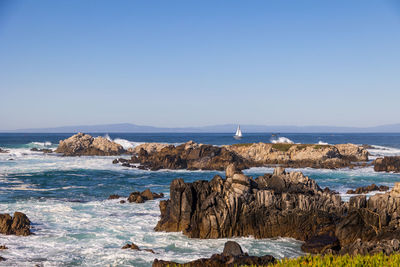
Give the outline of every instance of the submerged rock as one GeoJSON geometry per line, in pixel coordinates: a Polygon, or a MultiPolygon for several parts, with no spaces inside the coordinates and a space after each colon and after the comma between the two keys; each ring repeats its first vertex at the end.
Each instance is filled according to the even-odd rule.
{"type": "Polygon", "coordinates": [[[100,136],[95,138],[87,134],[82,133],[78,133],[65,140],[61,140],[58,147],[55,152],[64,154],[66,156],[81,156],[85,155],[92,156],[107,156],[120,155],[126,152],[121,145],[100,136]]]}
{"type": "Polygon", "coordinates": [[[368,193],[372,191],[388,191],[389,189],[389,187],[384,185],[378,186],[374,184],[370,184],[372,185],[361,187],[359,187],[354,190],[349,190],[345,193],[348,194],[363,194],[368,193]]]}
{"type": "Polygon", "coordinates": [[[47,149],[43,148],[45,149],[31,148],[30,151],[38,152],[49,153],[53,153],[53,150],[51,149],[47,149]]]}
{"type": "Polygon", "coordinates": [[[117,194],[113,194],[109,196],[108,199],[109,200],[117,199],[121,198],[121,196],[117,194]]]}
{"type": "Polygon", "coordinates": [[[1,148],[0,149],[0,153],[9,153],[9,150],[5,150],[1,148]]]}
{"type": "Polygon", "coordinates": [[[13,217],[12,217],[8,214],[0,214],[0,233],[3,234],[10,235],[12,234],[17,235],[26,236],[31,234],[30,227],[30,221],[27,216],[23,213],[19,212],[15,212],[13,217]]]}
{"type": "Polygon", "coordinates": [[[179,263],[170,261],[166,261],[155,259],[152,266],[155,267],[180,266],[182,265],[186,267],[213,267],[240,266],[244,265],[253,266],[266,266],[275,262],[276,261],[274,257],[269,255],[261,256],[250,256],[246,253],[243,253],[242,249],[238,243],[231,241],[225,243],[223,254],[215,254],[208,258],[204,258],[185,263],[179,263]]]}
{"type": "Polygon", "coordinates": [[[374,162],[374,170],[378,172],[400,172],[400,156],[386,156],[388,157],[381,158],[377,158],[374,162]]]}
{"type": "MultiPolygon", "coordinates": [[[[142,249],[139,248],[136,244],[132,243],[128,243],[121,248],[123,249],[130,249],[140,251],[142,251],[142,249]]],[[[143,249],[144,252],[145,251],[155,254],[155,252],[151,249],[143,249]]]]}
{"type": "Polygon", "coordinates": [[[139,203],[143,203],[148,200],[153,200],[155,199],[164,197],[164,194],[162,193],[158,194],[150,191],[150,189],[147,189],[142,192],[133,192],[129,195],[128,200],[128,202],[133,203],[131,202],[139,203]]]}

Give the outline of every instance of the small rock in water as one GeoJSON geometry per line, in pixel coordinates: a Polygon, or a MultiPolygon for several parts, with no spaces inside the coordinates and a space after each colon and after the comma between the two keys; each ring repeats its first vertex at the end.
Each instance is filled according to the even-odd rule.
{"type": "Polygon", "coordinates": [[[109,196],[108,199],[109,200],[115,199],[119,199],[121,196],[117,194],[113,194],[109,196]]]}
{"type": "MultiPolygon", "coordinates": [[[[130,243],[132,244],[128,243],[121,248],[123,249],[131,249],[133,250],[142,251],[142,249],[139,248],[136,244],[132,243],[130,243]]],[[[144,252],[145,251],[155,254],[155,252],[151,249],[143,249],[144,252]]]]}
{"type": "Polygon", "coordinates": [[[244,254],[241,247],[237,242],[231,241],[227,241],[224,246],[223,255],[228,256],[239,256],[244,254]]]}
{"type": "Polygon", "coordinates": [[[126,201],[124,200],[120,200],[121,205],[122,204],[126,203],[126,201]]]}
{"type": "Polygon", "coordinates": [[[9,248],[5,246],[7,245],[0,245],[0,250],[4,250],[9,248]]]}
{"type": "Polygon", "coordinates": [[[143,203],[148,200],[153,200],[155,199],[164,197],[164,194],[162,193],[159,194],[152,192],[148,189],[147,189],[142,192],[133,192],[129,195],[128,200],[128,202],[133,203],[131,202],[139,203],[143,203]]]}

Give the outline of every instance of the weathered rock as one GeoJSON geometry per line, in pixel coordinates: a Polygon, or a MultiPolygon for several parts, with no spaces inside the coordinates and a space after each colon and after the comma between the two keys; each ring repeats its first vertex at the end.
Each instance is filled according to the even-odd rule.
{"type": "Polygon", "coordinates": [[[354,190],[349,190],[345,193],[348,194],[364,194],[368,193],[372,191],[388,191],[389,189],[389,187],[384,185],[378,186],[374,184],[370,184],[372,185],[361,187],[359,187],[354,190]]]}
{"type": "Polygon", "coordinates": [[[335,236],[324,234],[316,236],[315,236],[307,240],[301,247],[301,249],[305,252],[315,254],[335,251],[339,251],[340,249],[340,242],[335,236]]]}
{"type": "Polygon", "coordinates": [[[113,194],[109,196],[108,199],[109,200],[116,199],[120,199],[118,198],[122,197],[117,194],[113,194]]]}
{"type": "Polygon", "coordinates": [[[381,253],[388,255],[400,251],[400,243],[399,239],[389,239],[378,241],[362,241],[361,239],[357,239],[352,243],[348,245],[343,247],[340,252],[342,254],[346,254],[355,255],[359,254],[364,255],[370,255],[374,254],[381,253]]]}
{"type": "Polygon", "coordinates": [[[58,147],[55,152],[64,154],[66,156],[80,156],[87,155],[94,156],[92,155],[103,156],[107,156],[120,155],[126,152],[121,145],[102,137],[98,137],[94,138],[88,134],[78,133],[65,140],[61,140],[58,147]]]}
{"type": "Polygon", "coordinates": [[[19,212],[15,212],[13,217],[12,217],[8,214],[0,214],[0,233],[8,235],[12,234],[17,235],[26,236],[31,234],[30,227],[30,221],[27,216],[23,213],[19,212]]]}
{"type": "Polygon", "coordinates": [[[0,250],[4,250],[9,248],[5,245],[0,245],[0,250]]]}
{"type": "Polygon", "coordinates": [[[123,166],[130,167],[136,167],[135,163],[140,163],[141,168],[154,170],[163,169],[186,169],[195,170],[199,169],[210,170],[224,170],[229,164],[234,164],[241,169],[258,166],[270,165],[274,165],[278,164],[287,167],[337,168],[356,166],[354,162],[368,160],[368,152],[360,146],[349,144],[334,145],[274,144],[261,143],[229,145],[220,147],[210,145],[200,144],[190,141],[184,144],[176,146],[164,144],[150,143],[140,145],[129,151],[135,155],[128,161],[124,159],[113,160],[113,163],[122,163],[123,166]]]}
{"type": "Polygon", "coordinates": [[[131,202],[139,203],[143,203],[148,200],[153,200],[155,199],[164,197],[164,194],[162,193],[158,194],[150,191],[150,189],[147,189],[142,192],[133,192],[129,195],[128,200],[128,202],[133,203],[131,202]]]}
{"type": "MultiPolygon", "coordinates": [[[[121,248],[123,249],[130,249],[140,251],[142,251],[142,249],[139,248],[136,244],[132,243],[128,243],[121,248]]],[[[155,252],[151,249],[143,249],[144,252],[145,251],[155,254],[155,252]]]]}
{"type": "Polygon", "coordinates": [[[305,240],[322,233],[334,233],[335,219],[347,211],[347,206],[341,200],[340,196],[331,192],[323,192],[314,181],[299,173],[287,173],[282,170],[278,170],[275,175],[266,175],[254,180],[242,174],[236,174],[224,180],[218,176],[214,177],[210,182],[204,181],[197,181],[193,183],[186,183],[181,179],[176,179],[171,183],[170,192],[170,200],[160,202],[161,218],[155,229],[159,231],[181,231],[187,236],[197,238],[218,238],[238,236],[253,236],[257,238],[264,238],[280,236],[293,237],[301,240],[305,240]]]}
{"type": "Polygon", "coordinates": [[[377,158],[374,162],[374,170],[378,172],[400,172],[400,156],[390,156],[382,158],[377,158]]]}
{"type": "Polygon", "coordinates": [[[155,267],[180,266],[191,267],[229,267],[246,265],[251,266],[266,266],[275,262],[276,261],[273,256],[267,255],[259,257],[255,256],[250,256],[246,253],[243,253],[240,245],[235,242],[229,241],[225,245],[223,254],[215,254],[208,258],[204,258],[181,264],[176,262],[159,260],[155,259],[152,266],[155,267]]]}
{"type": "Polygon", "coordinates": [[[35,148],[31,148],[30,151],[38,152],[49,153],[53,153],[53,150],[51,149],[45,149],[47,148],[41,149],[35,148]]]}

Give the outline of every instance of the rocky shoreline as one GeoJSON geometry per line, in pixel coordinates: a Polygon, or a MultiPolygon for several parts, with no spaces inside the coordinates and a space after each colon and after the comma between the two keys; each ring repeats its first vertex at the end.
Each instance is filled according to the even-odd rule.
{"type": "Polygon", "coordinates": [[[353,254],[366,253],[370,251],[377,251],[385,253],[390,253],[398,251],[400,247],[389,245],[399,243],[400,233],[400,183],[397,183],[393,190],[384,194],[377,194],[367,199],[365,195],[353,196],[349,202],[343,202],[338,194],[326,188],[322,189],[311,179],[298,172],[286,173],[283,168],[276,168],[273,174],[266,174],[255,179],[245,176],[233,164],[227,168],[225,179],[217,175],[210,181],[198,181],[191,183],[186,183],[181,179],[176,179],[171,183],[170,192],[170,199],[160,202],[161,219],[155,228],[156,231],[181,232],[191,238],[222,238],[246,236],[252,236],[256,238],[291,237],[305,242],[302,247],[303,251],[311,253],[353,254]]]}

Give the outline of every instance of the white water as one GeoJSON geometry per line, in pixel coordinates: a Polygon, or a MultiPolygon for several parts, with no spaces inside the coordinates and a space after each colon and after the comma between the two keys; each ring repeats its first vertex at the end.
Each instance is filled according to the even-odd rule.
{"type": "Polygon", "coordinates": [[[288,138],[286,137],[280,137],[278,138],[272,138],[270,139],[271,143],[275,144],[278,143],[282,143],[293,144],[294,142],[288,138]]]}

